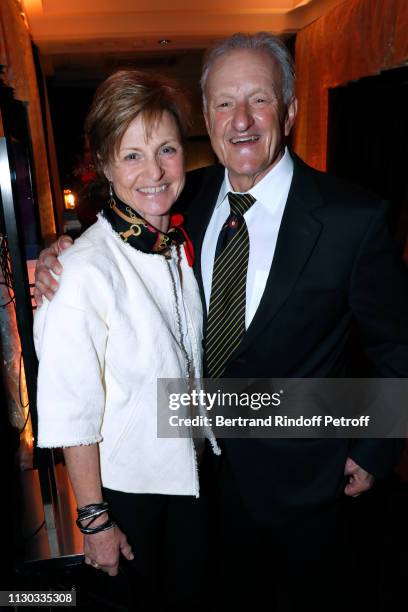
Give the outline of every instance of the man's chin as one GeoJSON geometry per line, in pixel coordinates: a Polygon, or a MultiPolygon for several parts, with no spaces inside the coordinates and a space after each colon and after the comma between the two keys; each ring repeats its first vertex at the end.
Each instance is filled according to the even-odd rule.
{"type": "Polygon", "coordinates": [[[266,174],[271,166],[267,167],[263,165],[246,163],[246,164],[227,165],[228,170],[229,174],[238,177],[247,177],[249,178],[261,174],[266,174]]]}

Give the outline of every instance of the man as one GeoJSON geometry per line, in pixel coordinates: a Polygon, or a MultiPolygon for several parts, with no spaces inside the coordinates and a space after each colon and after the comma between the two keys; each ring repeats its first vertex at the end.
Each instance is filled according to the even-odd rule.
{"type": "MultiPolygon", "coordinates": [[[[222,165],[191,172],[184,195],[187,209],[188,229],[196,247],[196,274],[206,311],[205,362],[208,376],[234,378],[336,377],[350,375],[352,325],[357,322],[363,335],[366,351],[380,376],[406,376],[408,372],[408,290],[402,266],[395,260],[387,232],[383,204],[365,193],[311,169],[285,148],[297,111],[292,60],[281,41],[262,32],[256,36],[235,35],[215,47],[207,57],[202,79],[205,121],[214,151],[222,165]]],[[[354,497],[371,487],[375,476],[384,477],[395,463],[397,445],[385,440],[257,440],[225,439],[222,460],[216,470],[219,504],[221,575],[225,595],[220,610],[339,610],[353,603],[352,588],[356,581],[343,510],[343,494],[354,497]]],[[[36,289],[44,292],[49,281],[40,266],[50,266],[50,252],[41,258],[36,289]]]]}

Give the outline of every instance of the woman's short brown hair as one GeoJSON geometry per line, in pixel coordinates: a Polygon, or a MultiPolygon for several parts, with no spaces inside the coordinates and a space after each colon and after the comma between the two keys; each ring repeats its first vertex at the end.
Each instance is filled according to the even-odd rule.
{"type": "Polygon", "coordinates": [[[186,96],[176,84],[164,78],[153,76],[138,70],[121,70],[108,77],[97,89],[85,122],[85,132],[94,161],[96,169],[102,176],[105,165],[114,159],[124,134],[132,121],[139,115],[143,116],[147,136],[165,110],[174,117],[182,138],[186,137],[190,124],[190,108],[186,96]]]}

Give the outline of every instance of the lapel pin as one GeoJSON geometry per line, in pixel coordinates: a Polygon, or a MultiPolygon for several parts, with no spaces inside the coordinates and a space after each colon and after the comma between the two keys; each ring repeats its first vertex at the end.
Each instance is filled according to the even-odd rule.
{"type": "Polygon", "coordinates": [[[232,216],[228,223],[229,228],[234,229],[235,229],[238,227],[239,223],[238,218],[234,216],[233,218],[232,216]]]}

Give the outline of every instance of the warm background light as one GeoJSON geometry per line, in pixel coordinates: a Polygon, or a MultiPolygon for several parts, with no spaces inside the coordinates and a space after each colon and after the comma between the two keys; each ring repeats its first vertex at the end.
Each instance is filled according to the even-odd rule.
{"type": "Polygon", "coordinates": [[[76,201],[75,194],[69,189],[64,189],[64,200],[65,208],[69,210],[75,209],[76,205],[76,201]]]}
{"type": "Polygon", "coordinates": [[[22,4],[25,9],[31,14],[37,14],[42,13],[44,9],[43,6],[43,0],[23,0],[22,4]]]}

